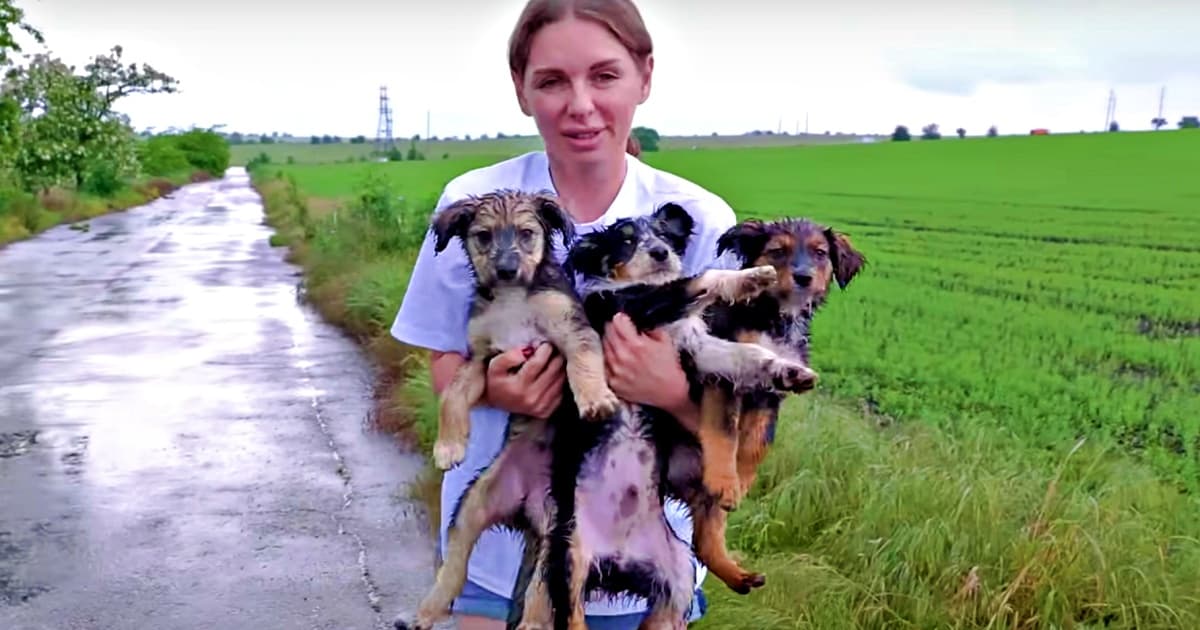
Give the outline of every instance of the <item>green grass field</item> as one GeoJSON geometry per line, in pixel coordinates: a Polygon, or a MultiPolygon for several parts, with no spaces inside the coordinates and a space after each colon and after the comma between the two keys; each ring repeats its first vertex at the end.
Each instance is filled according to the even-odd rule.
{"type": "MultiPolygon", "coordinates": [[[[835,292],[815,322],[813,363],[822,378],[818,394],[790,400],[779,435],[753,494],[730,521],[730,544],[768,574],[768,587],[744,598],[710,581],[706,589],[715,602],[703,627],[800,627],[1200,627],[1200,246],[1200,181],[1194,175],[1200,132],[1157,132],[648,153],[645,161],[693,180],[725,197],[742,217],[807,216],[845,230],[871,263],[845,292],[835,292]]],[[[412,251],[351,249],[321,232],[329,217],[309,231],[306,266],[331,279],[364,310],[354,317],[379,338],[403,293],[412,251]]],[[[427,162],[280,167],[307,196],[349,199],[366,173],[375,173],[411,202],[408,225],[418,227],[444,182],[458,173],[494,160],[482,155],[427,162]]],[[[403,388],[425,444],[432,429],[427,381],[417,369],[403,388]]],[[[295,221],[278,209],[274,221],[286,232],[295,221]]]]}

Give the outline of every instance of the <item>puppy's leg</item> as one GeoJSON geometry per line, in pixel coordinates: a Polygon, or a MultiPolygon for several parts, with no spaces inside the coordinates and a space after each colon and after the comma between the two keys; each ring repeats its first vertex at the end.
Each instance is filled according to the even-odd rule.
{"type": "Polygon", "coordinates": [[[695,505],[693,509],[693,537],[697,558],[716,576],[732,590],[740,594],[747,594],[753,589],[765,585],[765,575],[746,571],[729,555],[725,536],[727,519],[726,511],[711,505],[695,505]]]}
{"type": "Polygon", "coordinates": [[[690,354],[701,377],[718,378],[730,382],[735,393],[744,393],[757,390],[782,391],[800,393],[814,389],[818,379],[816,372],[801,363],[781,357],[770,350],[754,343],[742,341],[731,341],[708,334],[701,320],[693,318],[674,325],[677,333],[674,337],[678,346],[690,354]]]}
{"type": "Polygon", "coordinates": [[[743,496],[751,489],[755,480],[758,467],[766,456],[773,438],[774,426],[777,421],[777,409],[773,407],[746,409],[740,416],[738,429],[739,433],[737,455],[737,465],[740,491],[743,496]]]}
{"type": "Polygon", "coordinates": [[[701,295],[700,303],[702,307],[717,301],[732,303],[752,299],[777,282],[777,272],[775,267],[764,265],[737,270],[715,269],[706,270],[693,278],[689,285],[690,290],[701,295]]]}
{"type": "Polygon", "coordinates": [[[547,561],[547,547],[544,543],[544,537],[537,541],[538,550],[533,572],[528,583],[524,598],[523,611],[517,630],[551,630],[553,623],[553,611],[545,581],[545,569],[547,561]]]}
{"type": "Polygon", "coordinates": [[[513,458],[514,446],[511,441],[493,463],[466,491],[457,509],[454,521],[449,528],[446,554],[442,566],[438,569],[434,586],[420,604],[416,621],[411,627],[412,630],[426,630],[449,613],[450,606],[465,584],[470,554],[477,540],[484,530],[516,512],[520,507],[523,496],[520,490],[524,485],[517,477],[522,474],[523,454],[519,453],[513,458]]]}
{"type": "Polygon", "coordinates": [[[702,482],[707,492],[714,496],[723,510],[734,510],[741,495],[737,467],[738,438],[737,426],[730,421],[736,419],[736,414],[729,414],[729,396],[719,385],[711,385],[704,388],[700,405],[700,423],[697,437],[701,447],[702,467],[702,482]]]}
{"type": "Polygon", "coordinates": [[[573,530],[570,539],[570,549],[569,590],[570,594],[568,630],[587,630],[585,614],[585,587],[591,564],[591,558],[584,546],[577,530],[573,530]]]}
{"type": "Polygon", "coordinates": [[[477,403],[483,395],[486,383],[486,370],[480,355],[476,355],[458,368],[453,379],[440,396],[440,408],[437,438],[433,450],[434,459],[437,466],[442,469],[449,469],[464,459],[469,429],[470,411],[477,403]]]}
{"type": "Polygon", "coordinates": [[[590,326],[581,306],[575,298],[556,291],[542,291],[533,294],[530,299],[536,313],[539,326],[555,346],[563,353],[566,364],[567,378],[581,416],[590,420],[602,419],[611,416],[618,408],[619,400],[609,387],[606,379],[602,343],[598,333],[590,326]]]}

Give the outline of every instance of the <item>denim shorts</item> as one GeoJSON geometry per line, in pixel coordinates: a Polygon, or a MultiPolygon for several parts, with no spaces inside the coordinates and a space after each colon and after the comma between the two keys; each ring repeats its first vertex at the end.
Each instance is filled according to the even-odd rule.
{"type": "MultiPolygon", "coordinates": [[[[452,610],[455,614],[469,615],[501,620],[506,620],[509,610],[510,600],[489,591],[468,580],[465,584],[461,594],[453,603],[452,610]]],[[[586,617],[586,623],[589,630],[636,630],[647,613],[640,612],[620,615],[590,615],[586,617]]],[[[707,604],[702,590],[697,589],[689,613],[688,622],[692,623],[701,618],[706,612],[707,604]]]]}

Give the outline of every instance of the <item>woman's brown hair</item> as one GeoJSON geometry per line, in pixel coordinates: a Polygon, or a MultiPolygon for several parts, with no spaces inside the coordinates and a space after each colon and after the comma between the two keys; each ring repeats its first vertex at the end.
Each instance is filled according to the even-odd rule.
{"type": "MultiPolygon", "coordinates": [[[[523,77],[528,63],[533,37],[542,27],[570,16],[594,21],[606,27],[627,50],[641,68],[645,68],[647,59],[653,53],[653,43],[638,9],[631,0],[529,0],[521,14],[509,40],[509,66],[514,75],[523,77]]],[[[635,156],[640,155],[640,145],[632,133],[627,140],[627,152],[635,156]]]]}

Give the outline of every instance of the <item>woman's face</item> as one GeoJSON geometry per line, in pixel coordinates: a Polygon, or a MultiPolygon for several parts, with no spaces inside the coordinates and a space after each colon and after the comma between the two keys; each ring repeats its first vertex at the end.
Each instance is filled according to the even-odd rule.
{"type": "Polygon", "coordinates": [[[522,112],[533,117],[549,153],[559,158],[589,162],[624,154],[635,110],[649,95],[652,60],[648,60],[643,70],[619,41],[603,26],[591,21],[570,17],[542,27],[534,37],[524,77],[513,77],[522,112]]]}

